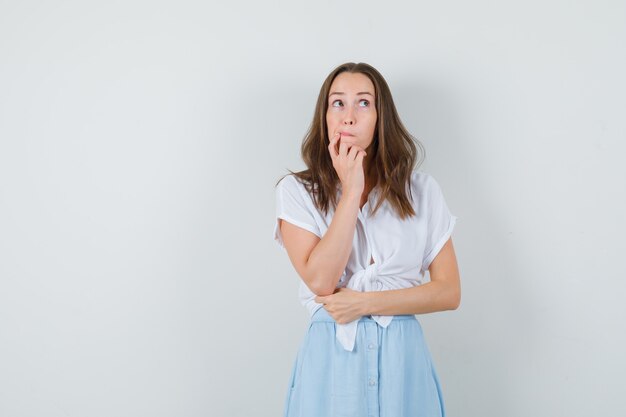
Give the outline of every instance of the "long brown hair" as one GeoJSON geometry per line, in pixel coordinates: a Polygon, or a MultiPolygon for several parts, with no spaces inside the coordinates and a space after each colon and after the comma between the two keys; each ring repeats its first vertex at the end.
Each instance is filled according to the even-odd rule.
{"type": "Polygon", "coordinates": [[[328,214],[329,204],[336,208],[337,203],[337,191],[340,181],[334,168],[328,150],[329,141],[326,115],[328,108],[328,96],[330,88],[336,76],[343,72],[364,74],[371,80],[375,88],[375,102],[377,117],[373,140],[367,153],[374,152],[370,165],[371,170],[366,176],[372,175],[381,191],[372,213],[376,212],[386,198],[402,219],[416,214],[410,201],[410,180],[413,169],[421,164],[425,156],[425,150],[421,143],[410,134],[401,122],[394,104],[391,92],[383,76],[373,67],[365,63],[348,62],[338,66],[327,76],[320,90],[312,122],[301,145],[301,156],[308,169],[298,172],[288,171],[299,179],[311,195],[316,206],[328,214]]]}

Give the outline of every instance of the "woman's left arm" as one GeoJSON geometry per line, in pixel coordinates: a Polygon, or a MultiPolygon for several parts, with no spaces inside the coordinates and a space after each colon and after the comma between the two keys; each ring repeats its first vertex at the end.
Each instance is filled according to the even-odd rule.
{"type": "Polygon", "coordinates": [[[456,310],[460,304],[461,294],[459,270],[451,237],[445,244],[429,266],[430,282],[410,288],[393,290],[366,292],[362,293],[362,301],[363,315],[383,315],[420,314],[448,310],[456,310]]]}
{"type": "Polygon", "coordinates": [[[339,324],[347,323],[366,315],[386,315],[419,314],[455,309],[459,307],[461,295],[459,272],[451,237],[445,244],[429,266],[430,282],[410,288],[391,290],[362,292],[343,287],[337,289],[335,293],[325,296],[315,296],[315,302],[324,303],[324,307],[339,324]]]}

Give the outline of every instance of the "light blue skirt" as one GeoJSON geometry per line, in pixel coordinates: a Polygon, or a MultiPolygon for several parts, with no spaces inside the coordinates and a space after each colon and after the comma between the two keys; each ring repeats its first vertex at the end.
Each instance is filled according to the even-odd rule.
{"type": "Polygon", "coordinates": [[[352,352],[344,350],[335,335],[336,322],[322,306],[313,315],[292,367],[284,408],[284,417],[445,417],[443,398],[438,377],[419,322],[414,315],[396,315],[385,329],[369,316],[364,316],[359,320],[355,346],[352,352]]]}

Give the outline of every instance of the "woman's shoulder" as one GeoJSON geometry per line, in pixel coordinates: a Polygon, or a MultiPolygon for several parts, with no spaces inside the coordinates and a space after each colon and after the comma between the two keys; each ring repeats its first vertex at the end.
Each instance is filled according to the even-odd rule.
{"type": "Polygon", "coordinates": [[[290,173],[285,175],[278,181],[277,187],[286,188],[293,190],[296,189],[300,189],[304,186],[303,185],[302,181],[294,174],[290,173]]]}
{"type": "Polygon", "coordinates": [[[429,188],[436,184],[435,178],[430,174],[426,172],[419,170],[413,170],[411,174],[411,183],[412,191],[420,193],[426,192],[429,188]]]}
{"type": "Polygon", "coordinates": [[[307,200],[311,199],[310,191],[309,193],[308,188],[308,184],[305,184],[304,180],[300,178],[296,175],[292,173],[290,173],[283,176],[278,182],[276,187],[279,192],[286,192],[293,195],[298,195],[302,198],[307,200]]]}
{"type": "Polygon", "coordinates": [[[415,171],[412,175],[412,189],[414,201],[427,203],[430,207],[437,207],[441,205],[445,205],[445,200],[444,193],[437,179],[431,174],[420,171],[415,171]]]}

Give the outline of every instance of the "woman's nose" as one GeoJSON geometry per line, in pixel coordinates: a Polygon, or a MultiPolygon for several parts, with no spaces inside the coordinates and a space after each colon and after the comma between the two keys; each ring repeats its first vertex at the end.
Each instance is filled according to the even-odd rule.
{"type": "Polygon", "coordinates": [[[350,125],[354,124],[355,120],[353,112],[354,111],[350,108],[347,112],[343,121],[344,124],[346,125],[350,125]]]}

